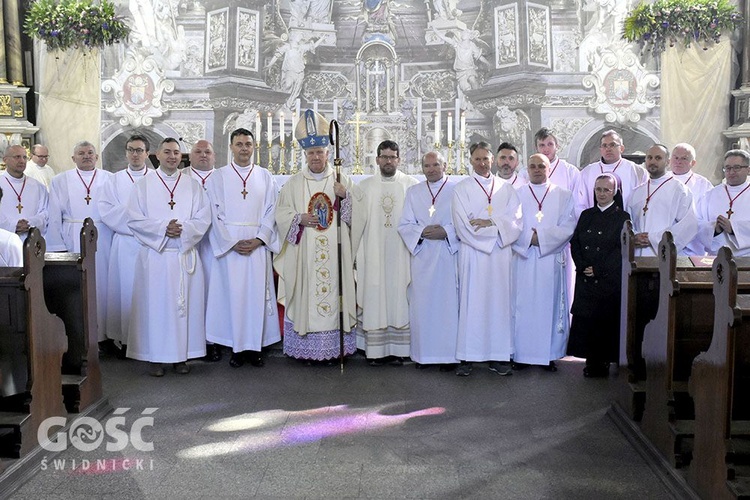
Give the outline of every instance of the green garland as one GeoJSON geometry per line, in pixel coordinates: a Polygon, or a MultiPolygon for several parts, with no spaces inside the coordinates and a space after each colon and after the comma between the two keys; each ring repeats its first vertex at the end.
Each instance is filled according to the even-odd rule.
{"type": "Polygon", "coordinates": [[[130,29],[121,18],[115,15],[115,5],[107,0],[102,0],[96,4],[89,0],[36,0],[30,4],[24,24],[24,32],[34,38],[44,40],[49,51],[76,49],[89,50],[93,48],[101,48],[122,41],[128,36],[130,29]]]}
{"type": "Polygon", "coordinates": [[[628,41],[641,43],[644,48],[651,48],[654,55],[658,55],[667,48],[681,42],[687,48],[693,43],[703,44],[703,50],[708,50],[710,43],[720,43],[722,32],[731,31],[740,26],[742,17],[735,7],[727,0],[658,0],[652,4],[643,1],[630,12],[624,22],[623,39],[628,41]]]}

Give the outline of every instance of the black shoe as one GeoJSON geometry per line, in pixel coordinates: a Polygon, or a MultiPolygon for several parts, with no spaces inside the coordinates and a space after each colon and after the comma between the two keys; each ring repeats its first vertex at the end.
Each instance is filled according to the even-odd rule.
{"type": "Polygon", "coordinates": [[[514,370],[522,370],[528,367],[529,365],[525,363],[520,363],[513,361],[511,363],[511,368],[514,370]]]}
{"type": "Polygon", "coordinates": [[[457,366],[456,370],[455,368],[455,373],[457,376],[466,377],[470,375],[472,371],[472,364],[467,362],[464,362],[457,366]]]}
{"type": "Polygon", "coordinates": [[[609,363],[591,363],[586,366],[583,371],[584,377],[589,378],[604,378],[608,377],[609,373],[609,363]]]}
{"type": "Polygon", "coordinates": [[[206,354],[203,359],[207,362],[219,362],[222,358],[222,353],[221,346],[217,344],[206,344],[206,354]]]}
{"type": "Polygon", "coordinates": [[[367,360],[369,365],[372,366],[382,366],[386,363],[384,358],[370,358],[368,359],[367,360]]]}
{"type": "Polygon", "coordinates": [[[244,365],[244,358],[242,353],[235,353],[233,352],[229,362],[229,365],[234,368],[238,368],[244,365]]]}
{"type": "Polygon", "coordinates": [[[388,364],[391,366],[402,366],[403,364],[403,360],[401,357],[393,356],[385,359],[388,359],[388,364]]]}
{"type": "Polygon", "coordinates": [[[261,353],[256,351],[250,351],[247,356],[248,361],[251,366],[260,368],[264,366],[265,364],[264,360],[261,353]]]}
{"type": "Polygon", "coordinates": [[[550,360],[549,365],[543,367],[544,370],[550,372],[557,372],[557,370],[558,370],[555,362],[550,360]]]}
{"type": "Polygon", "coordinates": [[[418,363],[415,362],[415,368],[419,370],[424,370],[428,368],[429,368],[430,365],[418,363]]]}
{"type": "Polygon", "coordinates": [[[449,363],[451,364],[441,364],[439,368],[440,373],[441,372],[453,372],[456,368],[458,365],[454,363],[449,363]]]}

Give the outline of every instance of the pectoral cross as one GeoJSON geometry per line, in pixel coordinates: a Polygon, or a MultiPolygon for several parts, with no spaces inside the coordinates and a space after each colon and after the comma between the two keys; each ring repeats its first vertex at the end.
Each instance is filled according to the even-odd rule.
{"type": "Polygon", "coordinates": [[[648,210],[648,206],[647,204],[645,205],[644,206],[642,210],[643,211],[643,215],[645,216],[648,210]]]}
{"type": "Polygon", "coordinates": [[[16,207],[18,209],[18,213],[21,214],[22,212],[23,207],[20,202],[20,200],[18,204],[16,207]]]}
{"type": "Polygon", "coordinates": [[[492,215],[492,211],[493,209],[492,205],[488,205],[487,209],[488,213],[488,214],[491,218],[492,215]]]}
{"type": "MultiPolygon", "coordinates": [[[[726,213],[728,218],[731,218],[731,215],[734,213],[730,206],[730,208],[726,213]]],[[[20,214],[20,209],[19,212],[20,214]]]]}
{"type": "Polygon", "coordinates": [[[243,190],[241,192],[242,196],[243,194],[243,199],[246,199],[246,196],[248,193],[244,187],[243,186],[243,190]]]}
{"type": "Polygon", "coordinates": [[[541,223],[542,219],[544,215],[542,211],[541,210],[537,212],[535,216],[538,222],[541,223]]]}
{"type": "Polygon", "coordinates": [[[173,208],[176,203],[176,202],[172,201],[174,200],[172,199],[168,202],[168,206],[169,205],[171,210],[173,210],[173,208]]]}
{"type": "Polygon", "coordinates": [[[87,204],[88,206],[91,200],[92,199],[88,193],[87,194],[85,198],[84,198],[87,204]]]}
{"type": "MultiPolygon", "coordinates": [[[[429,213],[429,217],[432,218],[436,210],[433,205],[432,204],[428,211],[429,213]]],[[[19,212],[20,214],[20,209],[19,212]]]]}

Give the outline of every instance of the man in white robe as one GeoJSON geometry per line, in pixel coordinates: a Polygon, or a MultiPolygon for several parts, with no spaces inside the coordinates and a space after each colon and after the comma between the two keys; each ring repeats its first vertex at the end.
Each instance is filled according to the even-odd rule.
{"type": "MultiPolygon", "coordinates": [[[[537,152],[545,155],[549,160],[550,166],[548,178],[549,182],[575,193],[575,191],[580,175],[579,168],[558,157],[558,140],[549,128],[541,128],[534,136],[537,152]]],[[[524,169],[521,173],[528,181],[528,171],[524,169]]]]}
{"type": "Polygon", "coordinates": [[[745,256],[750,255],[750,182],[748,182],[748,173],[750,169],[750,153],[739,149],[734,149],[727,152],[724,157],[724,168],[725,182],[716,186],[706,193],[698,202],[698,237],[709,255],[716,255],[721,246],[728,246],[732,251],[734,256],[745,256]]]}
{"type": "Polygon", "coordinates": [[[44,185],[46,190],[50,190],[52,179],[56,174],[53,168],[48,164],[49,154],[48,148],[40,144],[37,144],[31,147],[31,158],[27,164],[26,175],[38,181],[44,185]]]}
{"type": "MultiPolygon", "coordinates": [[[[205,191],[208,179],[215,173],[215,154],[212,143],[206,140],[198,140],[190,150],[190,167],[184,171],[201,183],[205,191]]],[[[207,305],[211,278],[211,272],[216,261],[210,242],[209,233],[206,234],[198,245],[198,250],[204,270],[204,280],[207,305]]],[[[205,361],[212,362],[219,362],[222,358],[222,350],[220,345],[207,340],[205,361]]],[[[214,325],[207,323],[206,328],[206,336],[209,337],[214,329],[214,325]]]]}
{"type": "Polygon", "coordinates": [[[440,152],[428,152],[422,159],[422,168],[426,180],[408,189],[398,230],[411,255],[410,269],[411,281],[407,290],[411,336],[410,351],[411,357],[420,367],[431,364],[441,364],[441,371],[453,370],[458,362],[456,358],[456,345],[458,333],[458,287],[457,264],[458,241],[451,217],[451,204],[455,183],[445,175],[447,164],[440,152]]]}
{"type": "Polygon", "coordinates": [[[632,192],[647,179],[647,174],[644,168],[621,156],[625,149],[622,138],[615,130],[608,130],[603,132],[600,141],[600,152],[602,160],[588,165],[581,172],[574,194],[577,198],[576,215],[579,216],[582,211],[594,206],[594,185],[597,177],[604,173],[612,173],[619,179],[624,206],[627,208],[632,192]]]}
{"type": "Polygon", "coordinates": [[[145,136],[137,134],[129,137],[126,142],[125,152],[128,163],[126,168],[114,174],[103,188],[103,195],[97,202],[102,221],[114,233],[112,241],[107,277],[106,333],[120,351],[118,355],[124,358],[131,313],[133,290],[133,278],[137,254],[140,247],[128,225],[127,203],[135,183],[149,173],[146,163],[149,150],[149,142],[145,136]]]}
{"type": "Polygon", "coordinates": [[[697,222],[692,194],[682,182],[677,181],[671,173],[667,173],[666,169],[669,162],[669,150],[663,145],[655,144],[646,153],[646,168],[649,174],[649,180],[634,190],[626,210],[630,215],[633,223],[635,252],[635,256],[656,256],[661,239],[665,231],[671,231],[677,251],[681,255],[685,255],[685,248],[697,233],[697,222]]]}
{"type": "Polygon", "coordinates": [[[105,195],[104,190],[112,174],[105,170],[96,168],[98,157],[95,147],[89,141],[83,141],[74,146],[72,159],[77,167],[61,173],[53,178],[49,198],[49,222],[45,236],[48,252],[80,252],[80,233],[83,222],[87,217],[92,219],[98,231],[95,262],[96,268],[96,293],[99,340],[104,341],[106,337],[107,272],[112,238],[112,233],[108,226],[101,221],[98,202],[105,195]]]}
{"type": "Polygon", "coordinates": [[[551,164],[545,154],[537,153],[529,158],[527,168],[530,179],[530,184],[516,190],[522,203],[523,221],[523,231],[513,244],[514,302],[514,363],[519,366],[529,364],[545,366],[549,371],[556,371],[555,360],[565,357],[570,324],[569,312],[572,298],[569,294],[569,268],[573,267],[568,244],[576,226],[574,197],[569,190],[553,183],[547,178],[551,164]]]}
{"type": "Polygon", "coordinates": [[[202,266],[196,247],[210,225],[210,207],[203,189],[197,181],[177,170],[182,156],[179,143],[174,138],[165,138],[156,152],[160,167],[136,183],[128,201],[129,226],[140,245],[135,266],[132,312],[128,335],[128,357],[150,362],[150,375],[159,377],[165,374],[162,363],[173,363],[176,373],[188,374],[187,359],[205,356],[205,298],[202,266]]]}
{"type": "Polygon", "coordinates": [[[363,194],[347,175],[341,173],[341,182],[336,181],[336,172],[328,165],[329,147],[329,122],[324,116],[307,109],[296,124],[295,135],[304,152],[307,165],[285,183],[280,192],[276,210],[279,239],[284,238],[280,253],[274,257],[274,267],[278,274],[278,301],[285,307],[283,345],[284,353],[293,358],[332,365],[340,355],[340,297],[343,311],[344,355],[356,353],[356,339],[353,331],[357,323],[353,250],[350,231],[353,207],[362,203],[363,194]],[[336,220],[338,210],[341,217],[341,251],[343,292],[339,294],[338,262],[339,256],[336,220]]]}
{"type": "MultiPolygon", "coordinates": [[[[707,178],[692,170],[696,163],[695,150],[693,146],[687,143],[679,143],[673,149],[670,158],[670,168],[675,179],[683,183],[692,193],[694,205],[697,210],[697,203],[713,186],[707,178]]],[[[697,235],[687,246],[685,251],[687,255],[705,255],[705,250],[697,235]]]]}
{"type": "Polygon", "coordinates": [[[409,358],[410,341],[407,290],[410,280],[409,264],[410,254],[397,230],[403,208],[406,190],[417,183],[416,179],[399,171],[399,148],[396,142],[388,140],[378,144],[376,160],[380,169],[377,173],[361,182],[359,186],[365,196],[365,208],[354,214],[352,233],[357,250],[357,301],[361,314],[360,327],[357,333],[357,348],[363,349],[371,365],[381,365],[387,362],[402,364],[402,358],[409,358]]]}
{"type": "Polygon", "coordinates": [[[231,347],[233,352],[229,366],[241,367],[247,359],[254,367],[264,366],[261,349],[281,340],[272,269],[272,252],[278,252],[280,248],[276,231],[275,212],[278,188],[269,171],[253,163],[255,140],[251,132],[243,128],[232,131],[230,138],[232,162],[216,171],[206,185],[212,212],[212,224],[209,234],[211,247],[216,258],[212,271],[206,311],[207,341],[231,347]]]}
{"type": "Polygon", "coordinates": [[[459,182],[455,188],[452,204],[452,219],[460,242],[458,255],[459,285],[460,294],[459,309],[459,332],[456,356],[463,363],[455,370],[458,376],[470,376],[473,362],[490,361],[489,369],[501,375],[508,375],[512,373],[509,362],[513,352],[512,335],[512,302],[514,294],[511,281],[512,245],[518,238],[523,228],[521,204],[516,191],[511,185],[492,175],[490,171],[493,160],[490,144],[483,142],[470,145],[471,162],[473,169],[471,176],[459,182]]]}
{"type": "Polygon", "coordinates": [[[43,235],[46,231],[48,218],[48,191],[42,183],[26,175],[27,164],[26,150],[20,145],[8,146],[4,154],[3,160],[6,166],[0,186],[5,194],[0,201],[0,228],[16,234],[23,240],[27,237],[30,227],[37,227],[43,235]]]}
{"type": "Polygon", "coordinates": [[[505,181],[515,188],[528,184],[528,178],[523,175],[518,170],[519,161],[517,148],[512,143],[504,142],[497,148],[497,155],[495,160],[495,164],[492,169],[492,173],[497,175],[501,179],[505,181]]]}

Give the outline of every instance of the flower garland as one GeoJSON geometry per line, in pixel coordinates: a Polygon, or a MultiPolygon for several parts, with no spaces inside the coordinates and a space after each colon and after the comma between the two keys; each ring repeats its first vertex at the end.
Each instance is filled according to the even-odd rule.
{"type": "Polygon", "coordinates": [[[96,4],[89,0],[36,0],[30,4],[24,23],[24,32],[30,36],[45,41],[49,51],[76,49],[89,50],[93,48],[101,48],[124,40],[130,32],[130,28],[123,22],[122,18],[115,15],[115,5],[107,0],[102,0],[96,4]]]}
{"type": "Polygon", "coordinates": [[[703,44],[703,49],[707,50],[712,43],[720,43],[722,32],[732,31],[741,25],[742,17],[735,7],[727,0],[658,0],[653,3],[642,2],[631,11],[624,22],[623,39],[642,44],[644,48],[650,48],[655,56],[666,50],[667,46],[672,47],[679,42],[688,48],[693,43],[703,44]]]}

